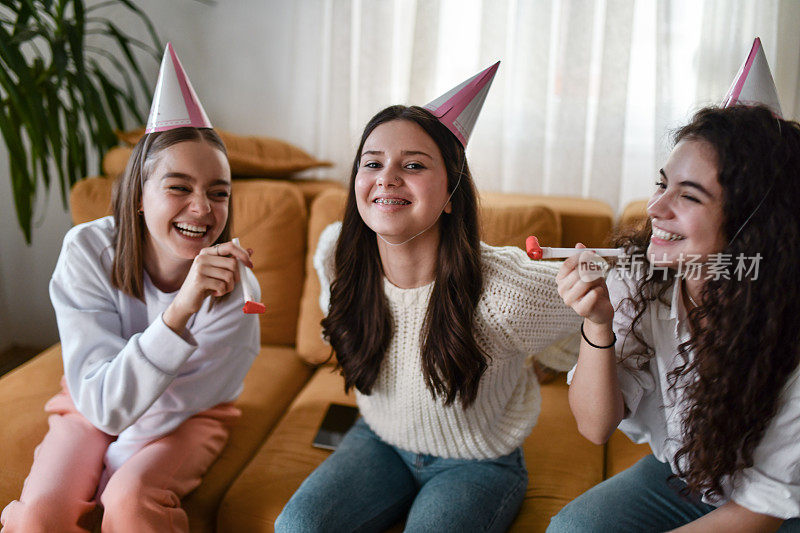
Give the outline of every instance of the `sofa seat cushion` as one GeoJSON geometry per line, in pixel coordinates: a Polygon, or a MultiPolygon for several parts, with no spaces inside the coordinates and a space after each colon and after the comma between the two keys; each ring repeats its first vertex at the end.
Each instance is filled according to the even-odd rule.
{"type": "MultiPolygon", "coordinates": [[[[331,452],[314,448],[311,444],[330,402],[355,405],[354,395],[344,395],[342,377],[327,367],[321,367],[296,399],[265,443],[229,490],[220,507],[217,526],[219,531],[245,531],[252,532],[271,531],[275,520],[291,496],[303,481],[331,452]]],[[[524,444],[525,458],[529,474],[529,485],[522,509],[511,530],[517,531],[544,531],[551,517],[567,503],[603,479],[603,448],[592,444],[580,435],[568,408],[566,383],[562,380],[542,387],[542,411],[537,425],[524,444]]]]}
{"type": "Polygon", "coordinates": [[[529,474],[529,482],[524,504],[510,530],[517,532],[545,531],[551,518],[565,505],[590,488],[603,480],[603,447],[595,445],[580,435],[568,404],[568,389],[563,374],[558,380],[541,386],[542,401],[541,412],[536,425],[523,445],[526,463],[529,474]]]}
{"type": "Polygon", "coordinates": [[[316,448],[311,445],[329,404],[334,403],[355,405],[355,395],[344,393],[343,379],[329,367],[320,367],[296,398],[264,444],[228,491],[219,509],[217,527],[219,531],[272,532],[274,522],[286,503],[302,482],[331,452],[316,448]]]}
{"type": "MultiPolygon", "coordinates": [[[[214,531],[218,505],[228,487],[258,449],[292,400],[310,377],[312,370],[299,359],[293,349],[281,347],[263,347],[244,381],[244,391],[235,404],[242,410],[242,417],[235,422],[229,441],[222,454],[207,473],[201,486],[185,498],[184,506],[188,514],[192,531],[214,531]]],[[[63,372],[60,345],[56,345],[0,379],[0,421],[3,429],[0,436],[0,508],[17,498],[32,464],[34,450],[47,432],[47,416],[43,409],[45,402],[60,390],[60,379],[63,372]]]]}
{"type": "Polygon", "coordinates": [[[60,383],[63,372],[60,344],[56,344],[22,365],[0,378],[0,451],[0,509],[19,496],[24,482],[28,474],[33,461],[33,450],[43,439],[48,429],[47,416],[43,409],[45,402],[61,390],[60,383]]]}
{"type": "MultiPolygon", "coordinates": [[[[306,228],[306,202],[300,188],[287,181],[261,180],[234,180],[232,186],[232,235],[240,238],[242,246],[254,249],[254,272],[260,284],[262,301],[266,306],[266,312],[260,316],[261,344],[276,345],[294,345],[301,293],[303,289],[306,228]]],[[[79,224],[110,214],[113,179],[98,177],[83,179],[72,188],[70,200],[73,222],[79,224]]],[[[326,185],[309,185],[309,191],[324,189],[326,185]]]]}
{"type": "Polygon", "coordinates": [[[637,444],[633,442],[621,431],[617,429],[607,443],[605,477],[609,478],[632,466],[641,458],[652,453],[649,444],[637,444]]]}
{"type": "Polygon", "coordinates": [[[312,375],[313,369],[302,362],[293,349],[279,346],[263,346],[244,382],[244,390],[236,402],[236,406],[242,410],[242,416],[235,423],[228,442],[222,454],[205,476],[201,485],[184,499],[183,505],[189,515],[191,532],[215,532],[216,513],[225,492],[259,449],[293,400],[312,375]]]}

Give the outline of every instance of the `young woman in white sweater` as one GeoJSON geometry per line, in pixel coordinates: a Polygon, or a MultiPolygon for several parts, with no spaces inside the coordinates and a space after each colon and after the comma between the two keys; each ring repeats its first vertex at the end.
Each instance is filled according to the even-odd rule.
{"type": "Polygon", "coordinates": [[[196,487],[227,442],[230,422],[240,413],[231,403],[241,392],[243,379],[259,349],[257,318],[241,312],[242,290],[237,274],[237,262],[252,266],[248,252],[229,240],[231,176],[224,145],[213,129],[183,127],[145,135],[134,148],[125,173],[116,183],[113,215],[74,227],[67,234],[49,287],[62,345],[64,372],[61,391],[46,404],[50,429],[35,452],[33,465],[19,499],[8,505],[1,515],[4,533],[43,531],[93,531],[97,501],[103,506],[102,531],[168,532],[188,530],[188,520],[179,500],[196,487]]]}
{"type": "Polygon", "coordinates": [[[362,417],[333,454],[305,480],[276,521],[276,531],[381,531],[405,517],[407,531],[505,531],[513,521],[525,496],[528,479],[520,446],[535,424],[541,406],[538,382],[525,358],[578,328],[578,318],[559,298],[554,278],[559,265],[532,261],[516,247],[492,247],[480,242],[477,197],[461,142],[432,114],[421,107],[392,106],[378,113],[367,123],[354,161],[344,219],[324,230],[314,260],[322,286],[323,328],[337,358],[347,389],[354,388],[362,417]]]}

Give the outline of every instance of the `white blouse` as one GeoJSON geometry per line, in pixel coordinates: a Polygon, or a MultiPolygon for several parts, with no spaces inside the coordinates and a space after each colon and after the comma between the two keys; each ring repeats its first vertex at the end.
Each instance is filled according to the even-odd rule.
{"type": "MultiPolygon", "coordinates": [[[[617,337],[616,350],[618,359],[630,357],[617,365],[621,390],[628,413],[618,427],[636,443],[649,443],[655,457],[662,462],[669,462],[677,474],[674,462],[675,454],[682,445],[681,418],[687,407],[680,382],[671,390],[666,376],[683,362],[677,347],[690,339],[689,325],[682,295],[681,283],[674,283],[670,303],[652,302],[645,311],[637,327],[639,333],[653,349],[655,354],[642,370],[637,367],[636,356],[647,352],[629,331],[633,315],[631,301],[622,302],[635,292],[636,279],[627,273],[612,270],[607,280],[610,297],[616,311],[613,328],[617,337]]],[[[800,516],[800,367],[793,372],[781,394],[780,405],[753,454],[753,466],[742,471],[733,484],[730,479],[723,480],[724,496],[716,499],[703,498],[706,503],[719,506],[731,500],[752,511],[786,519],[800,516]]],[[[569,376],[571,382],[574,367],[569,376]]]]}

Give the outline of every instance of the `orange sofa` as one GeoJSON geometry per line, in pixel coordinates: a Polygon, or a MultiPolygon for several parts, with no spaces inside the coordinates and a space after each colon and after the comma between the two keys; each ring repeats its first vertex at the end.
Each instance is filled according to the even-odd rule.
{"type": "MultiPolygon", "coordinates": [[[[341,215],[345,193],[337,182],[251,179],[233,181],[232,231],[246,247],[255,248],[254,262],[267,312],[261,319],[261,351],[245,380],[244,392],[236,403],[244,413],[233,429],[228,445],[199,488],[184,499],[192,531],[248,532],[272,531],[275,518],[298,485],[330,453],[310,446],[329,402],[354,404],[353,395],[344,395],[342,379],[325,360],[330,349],[320,339],[319,283],[310,262],[321,229],[341,215]]],[[[650,449],[634,445],[618,432],[606,446],[595,446],[579,435],[567,404],[567,389],[562,376],[542,387],[543,403],[539,421],[524,446],[530,481],[524,505],[511,530],[544,531],[551,516],[569,501],[607,477],[627,467],[650,449]]],[[[613,226],[613,210],[603,202],[574,198],[483,193],[481,199],[482,239],[491,244],[523,246],[526,235],[537,234],[544,245],[571,246],[577,241],[600,247],[613,226]]],[[[47,430],[47,418],[42,409],[46,400],[58,391],[62,370],[58,343],[0,379],[0,508],[18,496],[33,459],[33,450],[47,430]]],[[[77,224],[108,214],[112,179],[99,177],[83,180],[74,187],[71,197],[72,219],[77,224]]]]}

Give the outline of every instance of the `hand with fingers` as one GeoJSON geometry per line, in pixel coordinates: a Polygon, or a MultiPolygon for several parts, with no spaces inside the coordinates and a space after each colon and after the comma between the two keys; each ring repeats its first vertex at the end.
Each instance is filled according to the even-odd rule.
{"type": "Polygon", "coordinates": [[[209,296],[221,297],[232,291],[239,280],[238,265],[239,261],[251,268],[253,264],[250,258],[251,252],[232,242],[225,242],[207,248],[203,248],[193,261],[189,271],[178,293],[163,314],[163,320],[169,327],[178,333],[182,332],[190,317],[199,310],[205,298],[209,296]]]}
{"type": "MultiPolygon", "coordinates": [[[[566,305],[570,306],[579,315],[596,325],[601,325],[610,327],[614,316],[614,310],[609,295],[604,275],[606,263],[598,256],[590,251],[568,257],[562,265],[556,278],[559,293],[566,305]]],[[[584,244],[578,243],[575,248],[585,248],[584,244]]]]}

